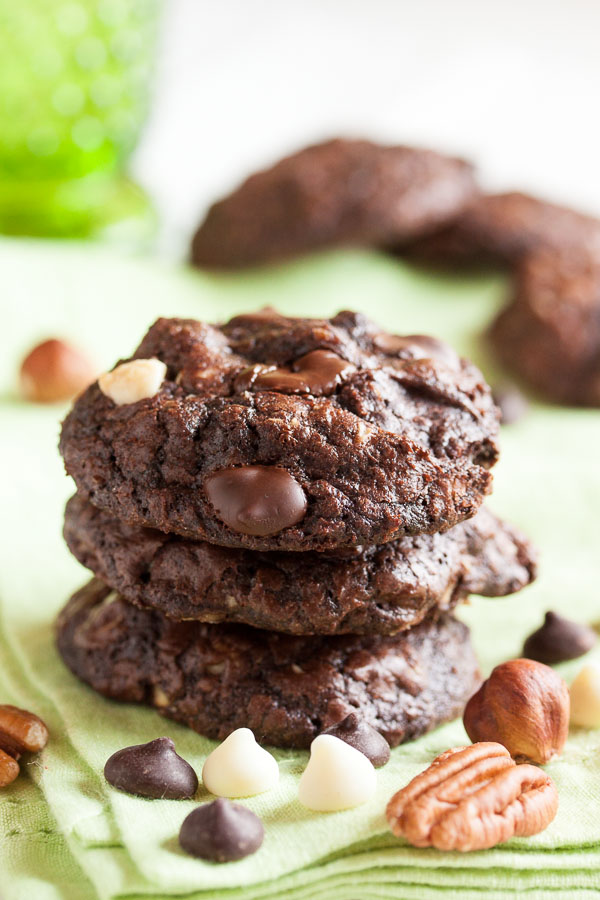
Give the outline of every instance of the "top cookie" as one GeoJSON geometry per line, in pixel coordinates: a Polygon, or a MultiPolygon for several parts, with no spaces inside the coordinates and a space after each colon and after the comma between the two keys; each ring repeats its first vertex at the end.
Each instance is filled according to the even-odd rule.
{"type": "Polygon", "coordinates": [[[385,542],[407,534],[443,531],[474,514],[491,485],[489,469],[497,459],[498,414],[480,371],[441,342],[425,336],[400,337],[384,333],[360,314],[344,311],[330,320],[290,319],[268,309],[213,327],[193,320],[161,319],[151,328],[133,357],[142,362],[138,381],[131,363],[100,379],[106,395],[96,382],[80,397],[62,427],[61,452],[82,496],[126,521],[223,545],[265,550],[321,550],[385,542]]]}
{"type": "Polygon", "coordinates": [[[447,157],[429,150],[398,146],[381,146],[367,141],[337,139],[306,148],[280,161],[271,168],[253,175],[231,194],[213,205],[194,236],[191,253],[192,262],[201,267],[233,268],[279,260],[320,248],[342,245],[400,245],[435,229],[457,215],[475,193],[473,168],[463,160],[447,157]]]}
{"type": "Polygon", "coordinates": [[[472,264],[497,264],[510,265],[520,261],[528,254],[542,249],[559,250],[574,248],[600,254],[600,220],[568,208],[553,204],[519,192],[491,195],[481,194],[474,198],[455,220],[438,232],[424,238],[408,248],[408,255],[424,263],[449,265],[472,264]]]}

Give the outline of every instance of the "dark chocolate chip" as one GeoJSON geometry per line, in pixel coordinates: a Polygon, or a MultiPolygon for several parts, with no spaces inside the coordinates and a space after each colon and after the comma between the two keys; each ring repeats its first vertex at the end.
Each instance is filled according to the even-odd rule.
{"type": "Polygon", "coordinates": [[[281,467],[257,465],[226,469],[208,477],[205,483],[207,495],[221,520],[232,529],[243,534],[264,536],[274,534],[300,521],[306,513],[307,503],[303,489],[290,473],[281,467]]]}
{"type": "Polygon", "coordinates": [[[107,761],[104,770],[105,779],[115,787],[128,793],[155,799],[184,799],[193,797],[198,787],[198,779],[192,767],[176,753],[173,741],[167,737],[162,737],[145,744],[131,746],[116,752],[107,761]]]}
{"type": "Polygon", "coordinates": [[[388,355],[408,359],[434,358],[439,360],[451,367],[456,368],[460,363],[460,359],[457,353],[445,342],[429,336],[417,334],[404,336],[381,333],[374,337],[373,342],[376,349],[388,355]]]}
{"type": "Polygon", "coordinates": [[[244,806],[232,803],[224,798],[219,798],[213,802],[202,805],[191,812],[184,821],[180,829],[179,840],[181,848],[192,856],[220,863],[242,859],[258,850],[264,839],[264,830],[261,820],[252,812],[244,806]]]}
{"type": "Polygon", "coordinates": [[[320,349],[311,352],[297,359],[290,368],[277,367],[269,368],[265,367],[254,380],[252,386],[254,390],[269,390],[284,393],[303,393],[321,396],[333,393],[336,387],[348,373],[355,370],[354,366],[331,351],[320,349]]]}
{"type": "Polygon", "coordinates": [[[547,664],[552,664],[577,658],[589,651],[595,644],[597,640],[595,632],[589,627],[572,621],[550,611],[545,614],[544,624],[526,639],[523,650],[524,657],[547,664]]]}
{"type": "Polygon", "coordinates": [[[507,383],[498,385],[494,388],[492,393],[495,404],[499,407],[501,414],[501,424],[506,425],[513,424],[522,419],[528,413],[529,405],[526,398],[516,386],[507,383]]]}
{"type": "Polygon", "coordinates": [[[354,713],[350,713],[345,719],[326,729],[323,733],[334,736],[342,740],[365,755],[375,767],[380,767],[386,764],[390,758],[390,746],[382,735],[370,725],[362,720],[354,713]]]}

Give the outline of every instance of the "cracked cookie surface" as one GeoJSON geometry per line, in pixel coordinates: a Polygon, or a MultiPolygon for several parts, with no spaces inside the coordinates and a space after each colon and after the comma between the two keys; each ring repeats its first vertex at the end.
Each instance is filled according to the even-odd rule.
{"type": "Polygon", "coordinates": [[[409,631],[393,636],[298,637],[262,631],[245,626],[172,621],[156,612],[135,607],[96,579],[73,596],[58,619],[57,648],[70,669],[98,692],[110,698],[154,706],[162,713],[211,738],[221,740],[238,727],[250,727],[259,742],[280,746],[306,748],[318,733],[353,712],[379,731],[393,747],[459,715],[481,680],[466,626],[447,615],[427,620],[409,631]]]}
{"type": "Polygon", "coordinates": [[[118,406],[95,384],[79,397],[63,426],[60,451],[81,495],[125,521],[223,545],[263,550],[323,550],[386,542],[407,534],[442,532],[474,514],[491,488],[490,468],[497,460],[498,413],[481,373],[444,343],[423,335],[390,336],[357,312],[342,312],[330,320],[287,318],[265,309],[214,327],[193,320],[161,319],[152,326],[133,358],[157,358],[167,365],[167,375],[155,396],[118,406]]]}

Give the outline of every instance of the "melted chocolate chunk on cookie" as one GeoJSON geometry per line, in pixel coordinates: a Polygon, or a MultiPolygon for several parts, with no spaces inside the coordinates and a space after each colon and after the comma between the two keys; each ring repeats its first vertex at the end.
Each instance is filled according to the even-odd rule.
{"type": "Polygon", "coordinates": [[[305,494],[296,480],[285,469],[263,466],[247,466],[238,468],[223,470],[212,475],[205,482],[206,492],[220,519],[233,530],[245,534],[263,536],[274,534],[301,521],[305,514],[307,505],[305,494]]]}
{"type": "Polygon", "coordinates": [[[481,680],[466,626],[446,614],[395,636],[296,637],[235,625],[208,625],[195,622],[173,622],[156,612],[136,608],[94,580],[75,595],[60,615],[57,634],[58,648],[67,665],[78,677],[106,696],[128,702],[143,703],[209,737],[223,741],[235,728],[249,727],[261,744],[306,748],[318,734],[353,712],[365,723],[378,730],[392,747],[459,715],[481,680]]]}
{"type": "Polygon", "coordinates": [[[498,414],[481,373],[440,341],[420,335],[388,336],[362,315],[345,311],[330,319],[288,318],[268,309],[215,326],[191,320],[161,319],[149,330],[134,358],[160,360],[167,368],[167,376],[155,395],[117,407],[94,385],[80,397],[63,425],[60,450],[82,496],[126,521],[224,545],[266,550],[324,550],[391,541],[405,534],[444,531],[474,514],[492,485],[489,469],[497,459],[498,414]],[[256,480],[264,468],[279,472],[269,482],[256,480]],[[254,484],[255,493],[268,488],[270,501],[248,494],[254,484]],[[232,469],[234,476],[217,475],[232,469]]]}
{"type": "Polygon", "coordinates": [[[332,394],[347,373],[356,370],[354,366],[330,351],[324,350],[315,350],[296,360],[290,368],[268,367],[254,367],[252,379],[247,387],[253,390],[270,390],[288,394],[301,393],[316,396],[324,396],[332,394]]]}

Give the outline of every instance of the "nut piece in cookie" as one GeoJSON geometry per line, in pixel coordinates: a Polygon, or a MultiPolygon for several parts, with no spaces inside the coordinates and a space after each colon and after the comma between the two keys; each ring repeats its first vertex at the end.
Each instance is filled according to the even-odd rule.
{"type": "Polygon", "coordinates": [[[184,799],[193,797],[198,787],[198,779],[191,765],[176,753],[173,741],[167,737],[162,737],[145,744],[131,746],[118,751],[109,758],[104,767],[104,774],[107,781],[118,789],[131,794],[156,799],[184,799]]]}
{"type": "Polygon", "coordinates": [[[559,403],[600,407],[600,257],[578,251],[567,252],[545,251],[527,257],[517,270],[512,301],[499,314],[489,332],[491,343],[500,361],[509,369],[546,397],[559,403]]]}
{"type": "Polygon", "coordinates": [[[545,616],[543,625],[526,639],[523,649],[523,656],[550,665],[577,658],[588,652],[597,642],[596,632],[588,626],[572,621],[549,610],[545,616]]]}
{"type": "Polygon", "coordinates": [[[298,795],[301,804],[314,811],[329,812],[353,808],[369,800],[375,793],[377,782],[376,772],[370,760],[361,752],[346,742],[330,734],[320,734],[311,744],[309,762],[300,779],[298,795]]]}
{"type": "Polygon", "coordinates": [[[207,790],[218,796],[232,798],[250,797],[264,792],[276,786],[279,779],[279,770],[277,762],[271,754],[258,745],[251,730],[247,728],[239,728],[233,732],[207,757],[202,770],[202,780],[207,790]]]}
{"type": "Polygon", "coordinates": [[[167,366],[158,359],[135,359],[119,365],[113,370],[100,376],[98,380],[99,387],[103,394],[110,398],[117,406],[135,403],[143,399],[153,397],[158,391],[167,374],[167,366]]]}
{"type": "Polygon", "coordinates": [[[241,859],[257,851],[264,840],[264,829],[260,820],[253,812],[241,805],[220,798],[209,804],[205,804],[192,811],[183,822],[179,836],[179,844],[185,852],[195,857],[218,863],[230,862],[241,859]]]}
{"type": "Polygon", "coordinates": [[[468,747],[453,748],[438,756],[428,768],[392,797],[388,804],[386,814],[392,832],[417,847],[432,847],[445,851],[455,850],[465,852],[491,848],[515,836],[529,836],[544,830],[557,814],[558,795],[553,781],[538,767],[530,765],[516,765],[505,747],[493,742],[481,742],[468,747]]]}
{"type": "Polygon", "coordinates": [[[472,167],[463,160],[447,157],[429,150],[399,146],[382,146],[367,141],[337,139],[306,148],[253,175],[231,194],[213,205],[194,236],[191,252],[191,261],[201,267],[234,268],[288,258],[317,249],[342,245],[385,246],[402,244],[438,227],[456,216],[474,195],[475,186],[472,167]]]}
{"type": "Polygon", "coordinates": [[[498,665],[474,696],[467,703],[463,718],[464,727],[472,741],[497,741],[506,747],[514,758],[544,764],[561,753],[567,738],[569,718],[569,693],[565,681],[550,667],[529,659],[515,659],[498,665]]]}
{"type": "Polygon", "coordinates": [[[20,370],[20,390],[25,399],[35,403],[52,403],[69,400],[86,388],[94,381],[96,374],[93,364],[81,351],[62,340],[50,339],[41,343],[31,350],[22,362],[20,370]]]}

